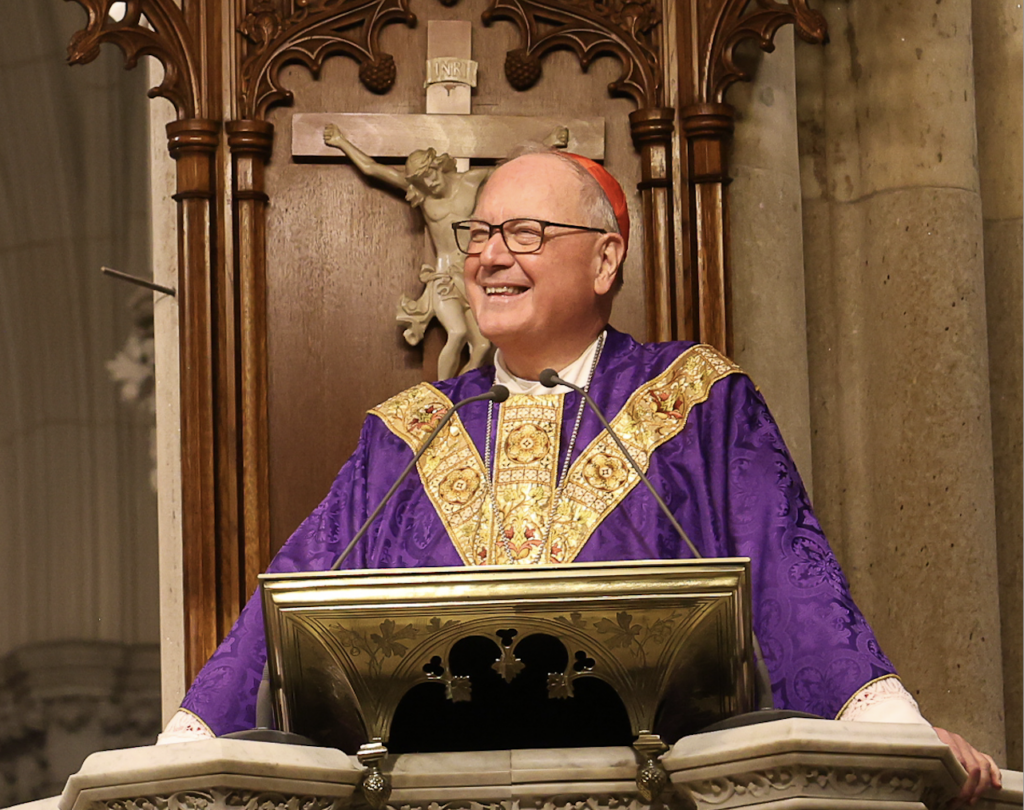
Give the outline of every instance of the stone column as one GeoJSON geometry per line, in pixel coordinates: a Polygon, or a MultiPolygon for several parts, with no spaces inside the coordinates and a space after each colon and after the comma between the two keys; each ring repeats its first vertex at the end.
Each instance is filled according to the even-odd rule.
{"type": "Polygon", "coordinates": [[[1003,688],[998,599],[982,220],[977,165],[970,1],[960,0],[924,4],[911,0],[848,3],[822,2],[833,43],[826,49],[802,49],[798,71],[804,199],[809,356],[816,506],[860,604],[926,717],[936,724],[956,730],[1002,761],[1004,748],[1003,688]]]}
{"type": "MultiPolygon", "coordinates": [[[[181,517],[181,428],[180,405],[179,316],[177,298],[154,295],[154,350],[155,370],[159,561],[161,689],[162,718],[165,724],[173,715],[184,696],[186,682],[185,665],[185,635],[181,517]]],[[[178,286],[177,243],[177,211],[173,196],[175,189],[175,164],[168,152],[164,125],[174,117],[174,109],[163,98],[151,101],[149,112],[150,233],[151,261],[154,282],[174,288],[178,286]]],[[[156,86],[161,80],[164,70],[155,60],[147,60],[148,86],[156,86]]]]}
{"type": "Polygon", "coordinates": [[[788,26],[776,34],[776,51],[761,59],[753,82],[736,84],[730,91],[729,101],[736,107],[736,123],[729,169],[734,181],[730,187],[732,279],[732,355],[761,388],[809,490],[812,482],[800,179],[797,133],[793,32],[788,26]]]}
{"type": "MultiPolygon", "coordinates": [[[[974,54],[979,163],[982,203],[995,484],[996,528],[999,570],[1004,689],[1007,718],[1020,718],[1024,712],[1022,705],[1022,546],[1023,540],[1021,495],[1024,484],[1022,473],[1022,357],[1024,353],[1022,342],[1022,265],[1024,261],[1022,246],[1022,91],[1022,18],[1019,0],[976,0],[973,4],[974,54]]],[[[1022,743],[1020,722],[1007,723],[1007,765],[1018,770],[1022,767],[1022,743]]]]}

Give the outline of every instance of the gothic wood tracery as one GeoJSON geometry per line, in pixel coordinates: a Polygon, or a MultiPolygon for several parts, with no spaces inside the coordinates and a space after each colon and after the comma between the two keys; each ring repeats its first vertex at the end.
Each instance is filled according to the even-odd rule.
{"type": "Polygon", "coordinates": [[[367,88],[376,93],[385,93],[394,85],[397,69],[393,55],[382,51],[379,44],[380,33],[384,26],[397,21],[414,28],[417,18],[409,10],[407,0],[321,0],[317,2],[299,2],[296,12],[284,19],[276,5],[268,0],[258,0],[239,26],[239,31],[249,41],[251,50],[242,62],[239,91],[239,117],[262,120],[271,105],[291,102],[292,94],[280,85],[280,72],[285,63],[296,62],[303,64],[317,78],[325,59],[333,55],[347,55],[359,62],[359,78],[367,88]]]}
{"type": "Polygon", "coordinates": [[[554,49],[567,48],[576,53],[584,72],[598,55],[614,55],[622,65],[622,75],[609,85],[609,93],[630,96],[638,108],[659,106],[661,88],[658,52],[651,32],[661,23],[661,12],[651,0],[637,2],[622,0],[608,4],[596,2],[562,3],[539,0],[495,0],[482,16],[485,26],[502,19],[512,21],[520,31],[521,46],[508,52],[505,65],[506,76],[511,86],[520,91],[529,90],[541,76],[541,58],[554,49]]]}
{"type": "Polygon", "coordinates": [[[827,24],[822,14],[809,8],[806,0],[791,0],[789,4],[767,0],[732,0],[715,9],[713,3],[703,2],[709,11],[701,28],[701,46],[698,52],[704,55],[700,60],[698,102],[722,103],[727,90],[736,81],[749,81],[752,75],[735,63],[736,48],[741,42],[754,40],[764,52],[774,51],[774,36],[784,25],[793,25],[798,37],[814,45],[827,42],[827,24]]]}
{"type": "Polygon", "coordinates": [[[129,0],[125,4],[123,17],[116,21],[109,15],[112,0],[74,0],[84,7],[88,15],[86,27],[75,33],[68,46],[68,60],[70,64],[86,64],[97,58],[102,44],[111,43],[124,53],[126,70],[135,67],[142,56],[153,56],[162,64],[165,73],[162,83],[149,91],[149,97],[166,97],[175,107],[178,119],[198,117],[202,94],[199,58],[194,41],[194,32],[183,12],[172,0],[129,0]]]}
{"type": "MultiPolygon", "coordinates": [[[[275,132],[265,117],[272,106],[292,101],[280,78],[285,64],[302,63],[316,78],[329,55],[345,55],[359,62],[359,78],[371,92],[387,93],[402,66],[379,46],[381,30],[391,23],[417,24],[404,0],[126,0],[120,20],[109,17],[114,0],[76,0],[87,12],[87,22],[69,44],[69,62],[82,65],[94,59],[105,42],[120,48],[130,69],[147,54],[162,63],[165,78],[149,94],[169,99],[177,117],[168,127],[168,148],[177,165],[178,244],[181,379],[183,575],[186,621],[186,674],[191,679],[225,633],[270,556],[269,507],[267,312],[266,176],[275,132]]],[[[769,52],[778,28],[792,23],[803,40],[825,41],[825,20],[802,0],[695,0],[670,6],[670,0],[494,0],[482,17],[485,25],[507,20],[519,29],[520,44],[506,55],[506,78],[516,91],[526,91],[539,80],[543,58],[556,49],[571,49],[585,72],[597,56],[612,56],[623,66],[608,92],[631,99],[630,132],[640,156],[648,339],[696,338],[728,350],[727,151],[735,117],[724,96],[734,82],[750,78],[735,60],[737,45],[750,39],[769,52]],[[673,146],[680,158],[673,167],[673,146]]]]}

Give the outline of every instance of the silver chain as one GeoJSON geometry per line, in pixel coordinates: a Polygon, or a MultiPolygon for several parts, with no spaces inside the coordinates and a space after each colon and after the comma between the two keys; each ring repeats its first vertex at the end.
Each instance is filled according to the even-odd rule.
{"type": "MultiPolygon", "coordinates": [[[[504,520],[497,503],[492,465],[492,436],[494,404],[492,400],[488,405],[487,430],[486,435],[484,464],[491,507],[498,530],[498,536],[509,562],[515,564],[515,560],[509,540],[505,533],[504,520]]],[[[550,540],[556,510],[566,484],[566,479],[582,420],[585,402],[581,395],[568,448],[556,484],[556,489],[551,501],[544,538],[538,550],[537,559],[540,559],[550,540]]],[[[584,389],[588,391],[604,347],[606,331],[601,331],[584,389]]]]}

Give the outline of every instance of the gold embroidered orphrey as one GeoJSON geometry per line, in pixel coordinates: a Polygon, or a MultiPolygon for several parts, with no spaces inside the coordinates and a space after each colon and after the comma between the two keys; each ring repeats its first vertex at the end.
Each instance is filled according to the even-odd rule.
{"type": "MultiPolygon", "coordinates": [[[[516,563],[565,563],[573,561],[597,527],[641,480],[606,430],[601,432],[570,466],[546,548],[538,548],[544,541],[551,501],[556,491],[563,395],[547,394],[536,396],[513,395],[502,405],[496,433],[494,483],[497,505],[502,514],[505,534],[516,560],[510,560],[497,535],[498,527],[488,503],[487,478],[482,459],[457,414],[418,461],[418,471],[426,492],[465,565],[516,563]]],[[[663,372],[636,390],[610,423],[641,468],[646,472],[652,452],[683,430],[692,407],[706,400],[714,383],[742,369],[713,348],[702,344],[687,349],[663,372]]],[[[446,396],[426,382],[397,395],[370,411],[415,451],[452,404],[446,396]]]]}

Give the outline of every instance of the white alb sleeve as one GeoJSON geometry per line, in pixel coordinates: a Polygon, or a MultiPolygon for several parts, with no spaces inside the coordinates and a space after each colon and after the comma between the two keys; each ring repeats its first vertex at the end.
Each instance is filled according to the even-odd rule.
{"type": "Polygon", "coordinates": [[[156,743],[158,745],[213,739],[215,736],[206,724],[194,714],[184,709],[179,709],[169,722],[162,733],[158,735],[156,743]]]}
{"type": "Polygon", "coordinates": [[[905,723],[930,724],[921,714],[917,702],[905,688],[897,676],[889,676],[869,683],[854,694],[840,712],[836,719],[846,721],[905,723]]]}

